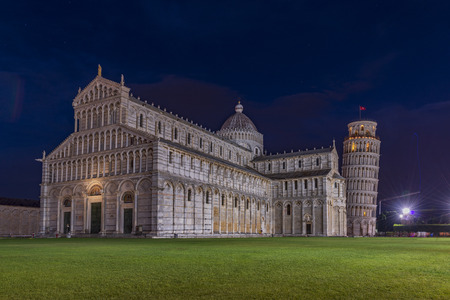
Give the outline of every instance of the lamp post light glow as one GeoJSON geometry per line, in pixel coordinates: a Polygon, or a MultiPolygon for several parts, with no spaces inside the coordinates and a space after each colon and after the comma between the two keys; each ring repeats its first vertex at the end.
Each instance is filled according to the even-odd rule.
{"type": "Polygon", "coordinates": [[[402,224],[407,224],[405,225],[412,224],[413,220],[414,211],[411,211],[411,209],[407,207],[406,207],[402,209],[402,213],[399,216],[402,221],[402,224]]]}
{"type": "Polygon", "coordinates": [[[403,208],[402,211],[403,214],[406,215],[411,213],[411,210],[408,208],[403,208]]]}

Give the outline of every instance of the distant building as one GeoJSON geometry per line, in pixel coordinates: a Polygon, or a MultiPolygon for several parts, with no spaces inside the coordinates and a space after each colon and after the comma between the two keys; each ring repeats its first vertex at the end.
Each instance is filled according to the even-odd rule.
{"type": "Polygon", "coordinates": [[[376,228],[376,216],[380,150],[380,139],[376,135],[376,129],[377,123],[373,121],[359,120],[348,124],[349,136],[344,140],[342,174],[346,178],[347,194],[347,234],[350,236],[374,236],[376,228]]]}
{"type": "Polygon", "coordinates": [[[79,90],[72,103],[74,110],[74,131],[54,150],[42,159],[41,212],[40,229],[41,235],[70,232],[76,236],[93,234],[117,236],[136,234],[159,237],[203,237],[277,235],[294,236],[312,235],[319,236],[346,236],[347,226],[345,180],[338,172],[338,155],[334,145],[325,148],[271,155],[264,155],[263,135],[243,112],[243,106],[238,102],[233,113],[217,133],[213,132],[184,118],[134,97],[122,79],[120,83],[103,78],[100,72],[87,87],[79,90]]]}
{"type": "Polygon", "coordinates": [[[39,217],[40,205],[38,200],[15,199],[0,197],[0,236],[4,237],[7,236],[28,236],[39,232],[39,217]]]}

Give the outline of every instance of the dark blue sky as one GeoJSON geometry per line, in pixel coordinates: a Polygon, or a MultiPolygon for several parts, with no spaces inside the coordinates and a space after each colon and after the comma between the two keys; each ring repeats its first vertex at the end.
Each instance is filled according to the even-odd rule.
{"type": "MultiPolygon", "coordinates": [[[[97,74],[97,64],[102,64],[104,77],[118,81],[122,73],[133,94],[217,131],[233,110],[237,97],[241,97],[245,112],[264,135],[268,152],[329,146],[335,137],[340,153],[347,130],[346,124],[358,117],[358,105],[368,108],[362,116],[378,121],[382,146],[379,199],[422,189],[416,205],[450,206],[450,20],[450,1],[411,1],[222,1],[126,1],[11,1],[3,5],[0,11],[0,154],[2,171],[0,175],[0,196],[38,199],[41,165],[33,159],[41,156],[42,150],[51,151],[73,131],[73,112],[71,104],[79,86],[84,88],[97,74]]],[[[408,199],[395,201],[399,205],[408,199]]]]}

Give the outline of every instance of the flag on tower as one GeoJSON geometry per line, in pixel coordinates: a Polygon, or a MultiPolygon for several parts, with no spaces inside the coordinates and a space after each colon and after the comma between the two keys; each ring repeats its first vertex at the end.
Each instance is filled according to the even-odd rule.
{"type": "Polygon", "coordinates": [[[362,106],[359,106],[360,110],[361,111],[366,110],[366,108],[362,106]]]}

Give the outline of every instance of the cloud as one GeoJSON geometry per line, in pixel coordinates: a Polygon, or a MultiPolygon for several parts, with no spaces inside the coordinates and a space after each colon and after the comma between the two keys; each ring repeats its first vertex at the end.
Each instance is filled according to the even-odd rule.
{"type": "Polygon", "coordinates": [[[398,53],[394,52],[391,52],[374,60],[364,64],[361,68],[359,74],[358,74],[360,78],[365,79],[374,79],[379,76],[381,72],[387,68],[398,56],[398,53]]]}
{"type": "Polygon", "coordinates": [[[450,109],[450,101],[443,101],[439,102],[431,103],[425,105],[417,110],[418,113],[427,112],[439,111],[446,110],[450,109]]]}
{"type": "Polygon", "coordinates": [[[161,107],[166,107],[168,111],[173,111],[181,116],[186,117],[195,121],[202,120],[203,125],[209,127],[214,130],[219,129],[225,118],[234,113],[234,107],[239,97],[239,93],[226,87],[198,80],[172,75],[168,75],[163,77],[161,81],[150,84],[129,84],[135,96],[144,95],[151,95],[151,99],[141,98],[149,103],[153,102],[157,105],[161,105],[161,107]]]}

